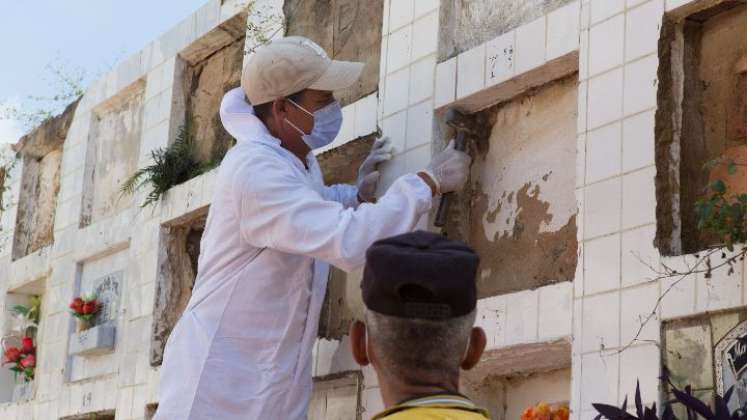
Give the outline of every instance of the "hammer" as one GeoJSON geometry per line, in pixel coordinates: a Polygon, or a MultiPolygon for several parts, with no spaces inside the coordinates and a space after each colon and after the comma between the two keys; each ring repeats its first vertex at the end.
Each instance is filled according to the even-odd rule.
{"type": "MultiPolygon", "coordinates": [[[[475,123],[468,117],[454,108],[447,110],[445,117],[445,123],[456,130],[455,149],[461,151],[465,151],[466,147],[466,136],[476,136],[479,134],[472,128],[475,123]]],[[[442,196],[434,223],[435,226],[443,229],[447,221],[450,204],[454,197],[453,193],[447,193],[442,196]]]]}

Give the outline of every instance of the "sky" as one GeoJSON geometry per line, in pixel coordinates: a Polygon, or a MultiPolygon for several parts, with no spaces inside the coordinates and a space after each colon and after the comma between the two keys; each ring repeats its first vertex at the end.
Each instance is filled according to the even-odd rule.
{"type": "MultiPolygon", "coordinates": [[[[57,64],[73,73],[83,69],[87,82],[94,80],[165,32],[204,4],[208,0],[130,0],[126,1],[102,0],[0,0],[0,104],[18,105],[29,102],[28,96],[52,96],[55,92],[53,79],[45,67],[50,64],[57,64]]],[[[0,144],[16,141],[24,131],[17,121],[0,120],[0,144]]]]}

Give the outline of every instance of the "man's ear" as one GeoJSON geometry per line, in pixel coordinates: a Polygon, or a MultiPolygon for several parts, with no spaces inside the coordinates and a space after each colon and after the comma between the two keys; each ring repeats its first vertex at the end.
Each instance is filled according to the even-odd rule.
{"type": "Polygon", "coordinates": [[[356,319],[351,325],[350,328],[351,350],[354,359],[360,366],[366,366],[370,363],[367,352],[366,345],[366,327],[364,323],[356,319]]]}
{"type": "Polygon", "coordinates": [[[461,369],[468,370],[474,367],[479,361],[485,349],[487,341],[486,339],[486,335],[483,329],[479,327],[474,327],[471,332],[468,349],[464,358],[461,364],[461,369]]]}
{"type": "Polygon", "coordinates": [[[274,100],[272,106],[272,110],[274,115],[280,117],[281,119],[285,117],[287,110],[288,103],[285,98],[279,98],[274,100]]]}

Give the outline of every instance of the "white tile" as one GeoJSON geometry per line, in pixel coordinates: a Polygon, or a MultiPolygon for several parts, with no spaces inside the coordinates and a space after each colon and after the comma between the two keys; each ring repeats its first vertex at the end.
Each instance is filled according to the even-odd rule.
{"type": "Polygon", "coordinates": [[[387,116],[406,108],[408,104],[409,89],[409,68],[406,68],[387,76],[386,81],[384,104],[384,116],[387,116]]]}
{"type": "Polygon", "coordinates": [[[378,99],[376,94],[371,94],[361,99],[355,103],[355,138],[362,137],[377,131],[377,103],[378,99]]]}
{"type": "Polygon", "coordinates": [[[620,174],[621,168],[621,123],[614,123],[589,132],[587,136],[586,153],[586,183],[591,183],[620,174]]]}
{"type": "Polygon", "coordinates": [[[582,356],[581,397],[581,407],[591,407],[591,403],[598,403],[617,404],[617,397],[619,377],[619,355],[614,352],[608,352],[606,353],[593,353],[582,356]]]}
{"type": "Polygon", "coordinates": [[[515,68],[514,64],[515,60],[515,41],[516,31],[511,31],[486,43],[486,56],[487,58],[485,72],[486,86],[491,86],[507,80],[513,77],[515,68]]]}
{"type": "Polygon", "coordinates": [[[477,315],[475,325],[481,327],[485,331],[488,343],[486,348],[490,349],[502,346],[504,343],[506,324],[506,301],[501,295],[488,298],[480,299],[477,303],[477,315]]]}
{"type": "Polygon", "coordinates": [[[620,234],[616,234],[592,240],[584,243],[584,294],[594,294],[620,288],[620,234]]]}
{"type": "Polygon", "coordinates": [[[623,197],[622,228],[624,229],[656,222],[655,176],[657,172],[653,166],[623,176],[623,197]]]}
{"type": "Polygon", "coordinates": [[[383,37],[387,36],[390,32],[390,28],[389,21],[391,6],[391,0],[383,0],[383,8],[382,31],[382,35],[383,37]]]}
{"type": "Polygon", "coordinates": [[[403,111],[385,118],[384,119],[382,125],[383,136],[389,137],[395,154],[404,152],[406,149],[406,141],[407,111],[403,111]]]}
{"type": "Polygon", "coordinates": [[[623,73],[622,69],[617,69],[595,77],[589,80],[588,107],[588,122],[589,130],[617,120],[621,118],[622,114],[623,80],[623,73]]]}
{"type": "Polygon", "coordinates": [[[410,62],[412,43],[412,25],[408,25],[392,33],[389,37],[387,49],[387,59],[386,63],[387,67],[387,74],[390,74],[407,66],[410,62]]]}
{"type": "Polygon", "coordinates": [[[540,340],[545,340],[558,337],[571,336],[572,330],[573,283],[569,282],[563,282],[557,284],[543,287],[539,289],[539,336],[540,340]]]}
{"type": "Polygon", "coordinates": [[[652,108],[656,106],[658,57],[654,55],[629,64],[625,66],[625,83],[624,106],[624,114],[629,115],[652,108]]]}
{"type": "Polygon", "coordinates": [[[547,54],[547,61],[563,56],[579,48],[579,33],[580,23],[579,19],[580,5],[580,1],[575,1],[552,12],[548,15],[547,54]]]}
{"type": "Polygon", "coordinates": [[[431,159],[431,149],[428,145],[424,145],[407,151],[405,155],[406,165],[406,171],[409,173],[414,173],[418,171],[422,170],[427,167],[431,159]]]}
{"type": "Polygon", "coordinates": [[[540,66],[544,63],[545,59],[546,29],[546,20],[544,16],[525,25],[520,26],[516,31],[516,73],[519,74],[540,66]]]}
{"type": "Polygon", "coordinates": [[[578,89],[577,110],[578,114],[577,119],[577,133],[586,133],[587,129],[587,119],[588,109],[587,105],[588,95],[588,82],[584,81],[580,81],[578,89]]]}
{"type": "Polygon", "coordinates": [[[621,306],[622,310],[621,319],[621,346],[625,346],[639,343],[645,341],[657,341],[660,333],[659,324],[659,317],[657,303],[659,292],[659,284],[651,282],[634,288],[625,289],[621,291],[621,306]]]}
{"type": "MultiPolygon", "coordinates": [[[[626,0],[626,5],[628,9],[630,9],[649,0],[626,0]]],[[[662,0],[655,0],[663,5],[664,1],[662,0]]]]}
{"type": "Polygon", "coordinates": [[[625,5],[625,0],[595,0],[591,1],[591,24],[593,25],[616,14],[623,12],[625,5]]]}
{"type": "MultiPolygon", "coordinates": [[[[661,317],[664,319],[673,319],[693,314],[695,311],[695,298],[696,280],[699,282],[703,280],[694,275],[685,276],[675,275],[661,280],[661,317]]],[[[674,268],[672,261],[666,261],[667,265],[674,268]]],[[[679,272],[685,271],[687,267],[683,266],[679,272]]],[[[673,259],[683,259],[686,257],[673,257],[673,259]]]]}
{"type": "Polygon", "coordinates": [[[577,137],[576,162],[576,188],[583,187],[585,184],[585,169],[586,161],[585,163],[586,155],[586,134],[582,134],[577,137]]]}
{"type": "Polygon", "coordinates": [[[588,239],[618,231],[620,228],[621,204],[621,179],[617,177],[612,179],[604,181],[585,187],[584,192],[584,224],[584,238],[588,239]]]}
{"type": "Polygon", "coordinates": [[[455,100],[456,88],[457,58],[454,57],[437,65],[436,72],[435,101],[435,105],[437,108],[447,104],[451,103],[455,100]]]}
{"type": "Polygon", "coordinates": [[[412,22],[414,15],[414,4],[415,0],[390,0],[389,23],[389,28],[390,32],[398,29],[403,26],[412,22]]]}
{"type": "Polygon", "coordinates": [[[219,22],[220,12],[221,0],[209,0],[207,3],[195,12],[196,18],[196,34],[199,38],[217,26],[219,22]]]}
{"type": "Polygon", "coordinates": [[[625,60],[629,61],[657,51],[662,18],[663,14],[663,4],[661,0],[652,0],[627,12],[626,25],[625,60]]]}
{"type": "MultiPolygon", "coordinates": [[[[589,58],[589,74],[593,76],[623,64],[624,47],[625,15],[619,15],[614,18],[601,23],[592,27],[590,31],[589,58]]],[[[592,7],[597,4],[593,2],[592,7]]]]}
{"type": "Polygon", "coordinates": [[[413,23],[412,38],[412,55],[411,60],[414,61],[418,59],[437,52],[438,42],[438,18],[439,16],[437,12],[433,12],[424,17],[419,19],[413,23]]]}
{"type": "Polygon", "coordinates": [[[590,25],[591,11],[591,5],[589,1],[583,0],[581,6],[581,17],[580,26],[581,30],[589,29],[590,25]]]}
{"type": "Polygon", "coordinates": [[[340,131],[335,139],[333,144],[337,145],[342,144],[351,140],[355,138],[356,134],[356,128],[355,130],[356,121],[355,104],[351,104],[342,108],[343,119],[340,131]]]}
{"type": "Polygon", "coordinates": [[[484,86],[485,50],[485,43],[481,45],[458,55],[457,60],[457,99],[463,98],[482,89],[484,86]]]}
{"type": "Polygon", "coordinates": [[[521,343],[536,342],[538,333],[538,295],[537,291],[525,291],[513,294],[507,300],[506,345],[521,343]]]}
{"type": "Polygon", "coordinates": [[[590,352],[614,348],[619,345],[619,320],[620,314],[619,291],[615,291],[607,293],[583,298],[583,329],[582,348],[583,352],[590,352]]]}
{"type": "Polygon", "coordinates": [[[416,0],[414,6],[414,15],[416,19],[430,12],[438,9],[440,5],[440,0],[416,0]]]}
{"type": "Polygon", "coordinates": [[[423,145],[431,143],[433,131],[433,106],[431,101],[425,101],[409,108],[407,112],[407,124],[406,147],[408,150],[423,145]]]}
{"type": "Polygon", "coordinates": [[[651,165],[655,164],[655,145],[654,141],[655,133],[655,111],[650,111],[627,118],[623,121],[623,141],[622,145],[623,155],[623,171],[629,171],[651,165]]]}
{"type": "Polygon", "coordinates": [[[409,100],[410,104],[415,104],[433,96],[435,72],[436,70],[436,59],[435,55],[433,55],[416,62],[417,63],[412,64],[410,78],[411,82],[410,87],[409,100]]]}
{"type": "Polygon", "coordinates": [[[659,386],[660,382],[657,374],[652,374],[652,372],[659,372],[660,368],[660,351],[657,345],[653,344],[648,344],[627,349],[620,354],[620,393],[618,404],[621,404],[627,394],[629,403],[635,401],[636,384],[639,382],[641,394],[643,404],[647,406],[658,401],[658,396],[660,392],[659,386]]]}
{"type": "MultiPolygon", "coordinates": [[[[585,278],[584,273],[585,259],[584,244],[579,238],[579,245],[578,258],[573,282],[574,284],[574,297],[582,297],[583,295],[584,282],[585,278]]],[[[578,317],[574,316],[574,324],[580,324],[580,313],[578,317]]],[[[580,227],[584,226],[582,220],[579,224],[580,227]]],[[[582,239],[583,233],[581,233],[577,236],[582,239]]],[[[576,335],[575,331],[573,335],[576,335]]]]}
{"type": "Polygon", "coordinates": [[[656,225],[651,225],[623,232],[622,237],[622,251],[621,255],[622,265],[622,283],[624,287],[642,283],[652,280],[656,277],[654,270],[659,268],[659,254],[653,244],[656,232],[656,225]]]}
{"type": "MultiPolygon", "coordinates": [[[[696,309],[698,312],[707,311],[712,311],[736,307],[742,304],[743,289],[742,266],[740,261],[735,264],[735,273],[729,274],[728,267],[722,267],[713,270],[711,278],[706,278],[702,275],[699,275],[696,283],[696,309]]],[[[717,254],[711,258],[713,266],[725,261],[721,256],[717,254]]]]}
{"type": "Polygon", "coordinates": [[[580,34],[579,47],[579,80],[586,81],[589,77],[589,68],[588,64],[589,58],[589,30],[582,30],[580,34]]]}

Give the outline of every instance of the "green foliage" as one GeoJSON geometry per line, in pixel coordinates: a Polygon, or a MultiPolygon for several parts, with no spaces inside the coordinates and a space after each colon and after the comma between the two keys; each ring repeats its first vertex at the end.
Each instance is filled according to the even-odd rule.
{"type": "Polygon", "coordinates": [[[16,305],[12,308],[12,312],[17,316],[23,320],[24,320],[25,328],[24,334],[28,336],[34,336],[38,327],[40,320],[40,313],[42,300],[40,296],[32,296],[28,305],[16,305]]]}
{"type": "MultiPolygon", "coordinates": [[[[726,182],[721,179],[716,179],[708,185],[703,195],[695,204],[695,208],[698,229],[706,233],[713,235],[719,239],[723,245],[730,251],[734,251],[734,244],[747,242],[747,230],[745,224],[745,217],[747,213],[747,194],[735,194],[730,192],[726,182]]],[[[737,166],[743,166],[730,160],[717,159],[709,162],[705,165],[705,169],[712,169],[720,165],[725,165],[729,176],[736,175],[737,166]]]]}
{"type": "Polygon", "coordinates": [[[151,188],[141,208],[157,203],[167,191],[174,186],[181,184],[216,167],[222,158],[217,156],[209,163],[200,163],[196,156],[195,141],[191,123],[186,122],[179,130],[176,140],[169,146],[165,148],[159,148],[151,152],[153,163],[136,171],[133,175],[124,182],[121,188],[122,195],[132,195],[136,191],[150,183],[151,188]]]}

